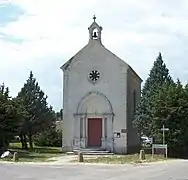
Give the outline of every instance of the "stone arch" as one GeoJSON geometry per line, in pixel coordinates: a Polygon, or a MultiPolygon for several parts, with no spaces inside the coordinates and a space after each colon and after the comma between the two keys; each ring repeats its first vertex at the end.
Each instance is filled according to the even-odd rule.
{"type": "Polygon", "coordinates": [[[113,110],[112,105],[107,97],[102,93],[96,91],[92,91],[92,92],[87,93],[84,97],[83,96],[78,104],[77,109],[77,114],[110,114],[114,115],[113,114],[113,110]]]}
{"type": "Polygon", "coordinates": [[[101,41],[101,35],[102,27],[100,26],[95,22],[93,22],[91,26],[88,28],[89,32],[90,40],[94,39],[97,40],[101,41]],[[95,39],[94,36],[93,37],[94,34],[92,33],[96,32],[97,32],[96,35],[97,33],[97,37],[95,39]]]}

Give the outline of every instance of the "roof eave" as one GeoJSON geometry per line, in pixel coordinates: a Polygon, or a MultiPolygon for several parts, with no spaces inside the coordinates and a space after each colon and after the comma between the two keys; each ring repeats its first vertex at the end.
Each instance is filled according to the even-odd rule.
{"type": "Polygon", "coordinates": [[[140,81],[140,82],[144,82],[143,81],[140,76],[136,73],[130,65],[128,65],[131,70],[136,76],[140,81]]]}

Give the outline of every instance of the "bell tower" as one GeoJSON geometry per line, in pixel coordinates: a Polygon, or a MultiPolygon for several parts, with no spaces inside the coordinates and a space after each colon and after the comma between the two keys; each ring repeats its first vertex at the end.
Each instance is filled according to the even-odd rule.
{"type": "Polygon", "coordinates": [[[93,22],[89,28],[88,27],[89,33],[89,41],[94,40],[96,40],[100,42],[101,44],[101,35],[102,27],[97,24],[96,21],[96,17],[94,14],[93,19],[94,21],[93,22]]]}

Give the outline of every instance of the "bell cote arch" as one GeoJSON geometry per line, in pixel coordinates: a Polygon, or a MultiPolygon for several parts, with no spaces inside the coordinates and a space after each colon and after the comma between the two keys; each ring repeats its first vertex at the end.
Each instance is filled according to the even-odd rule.
{"type": "Polygon", "coordinates": [[[94,20],[90,27],[88,28],[89,32],[89,40],[99,40],[97,41],[101,42],[101,37],[102,27],[100,26],[96,23],[96,18],[94,14],[93,20],[94,20]]]}

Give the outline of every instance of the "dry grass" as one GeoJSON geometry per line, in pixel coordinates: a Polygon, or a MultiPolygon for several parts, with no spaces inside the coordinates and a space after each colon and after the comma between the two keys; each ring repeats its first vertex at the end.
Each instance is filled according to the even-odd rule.
{"type": "Polygon", "coordinates": [[[165,159],[163,155],[154,155],[154,157],[153,157],[150,155],[146,154],[146,159],[141,161],[139,158],[139,154],[134,154],[132,155],[118,155],[104,156],[92,158],[85,158],[84,161],[86,163],[98,163],[115,164],[125,164],[129,163],[127,164],[134,163],[141,163],[152,162],[168,160],[166,157],[165,159]]]}
{"type": "MultiPolygon", "coordinates": [[[[21,143],[11,143],[9,149],[12,152],[18,152],[19,160],[19,162],[47,162],[52,160],[48,160],[53,157],[62,156],[63,154],[62,149],[58,147],[42,147],[34,146],[34,148],[33,149],[23,150],[21,147],[21,143]]],[[[12,161],[12,158],[5,158],[3,159],[0,160],[11,161],[12,161]]]]}

